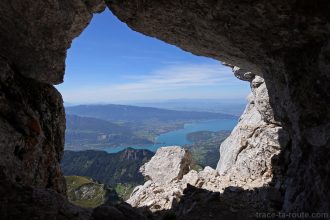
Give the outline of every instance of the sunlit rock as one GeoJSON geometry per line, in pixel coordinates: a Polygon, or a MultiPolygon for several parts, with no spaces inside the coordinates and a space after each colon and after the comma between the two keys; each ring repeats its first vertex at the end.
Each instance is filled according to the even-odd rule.
{"type": "Polygon", "coordinates": [[[161,184],[165,184],[178,179],[182,179],[183,175],[187,173],[190,169],[191,164],[192,160],[191,153],[184,149],[178,146],[171,146],[169,147],[162,147],[158,149],[156,153],[149,162],[145,164],[140,168],[140,172],[145,176],[151,179],[154,183],[161,184]]]}

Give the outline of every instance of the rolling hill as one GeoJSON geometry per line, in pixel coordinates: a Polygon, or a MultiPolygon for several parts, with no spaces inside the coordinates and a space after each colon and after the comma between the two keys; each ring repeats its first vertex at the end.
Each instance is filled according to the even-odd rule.
{"type": "Polygon", "coordinates": [[[105,146],[137,145],[150,144],[154,142],[146,138],[138,136],[134,133],[130,127],[123,125],[119,125],[105,120],[88,117],[82,117],[74,115],[66,115],[66,130],[65,134],[66,142],[65,150],[78,150],[99,149],[105,146]]]}

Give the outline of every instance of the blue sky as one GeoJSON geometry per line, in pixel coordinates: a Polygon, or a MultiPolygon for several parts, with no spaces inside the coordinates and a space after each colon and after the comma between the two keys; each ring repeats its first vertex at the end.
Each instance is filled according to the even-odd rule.
{"type": "Polygon", "coordinates": [[[161,101],[175,99],[245,99],[250,90],[248,83],[239,80],[234,77],[230,68],[224,66],[218,61],[208,58],[193,55],[174,46],[136,32],[130,29],[116,18],[110,11],[106,11],[95,15],[90,24],[79,37],[74,40],[72,45],[68,52],[66,63],[66,72],[64,82],[60,85],[56,86],[63,96],[65,102],[74,104],[109,103],[132,103],[150,101],[161,101]]]}

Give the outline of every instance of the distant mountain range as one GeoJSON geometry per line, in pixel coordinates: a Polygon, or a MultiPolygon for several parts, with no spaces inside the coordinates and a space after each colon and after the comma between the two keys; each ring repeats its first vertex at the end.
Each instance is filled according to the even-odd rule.
{"type": "Polygon", "coordinates": [[[66,113],[69,114],[87,117],[91,117],[111,121],[138,122],[142,122],[154,120],[161,121],[191,120],[219,119],[230,118],[236,117],[228,114],[207,112],[183,111],[170,110],[150,107],[141,107],[125,105],[119,105],[109,104],[107,105],[83,105],[66,107],[66,113]]]}
{"type": "Polygon", "coordinates": [[[228,114],[238,116],[240,116],[243,112],[247,103],[246,99],[176,99],[172,100],[168,100],[148,102],[137,102],[132,105],[138,106],[153,107],[165,109],[184,111],[210,112],[228,114]]]}
{"type": "MultiPolygon", "coordinates": [[[[243,112],[248,101],[244,98],[228,99],[217,99],[180,99],[158,100],[138,100],[134,102],[130,102],[112,103],[113,104],[133,106],[153,107],[156,108],[173,110],[184,111],[210,112],[227,114],[231,115],[240,116],[243,112]]],[[[66,102],[63,104],[67,107],[77,106],[79,104],[75,104],[66,102]]],[[[96,105],[106,105],[106,103],[97,103],[96,105]]]]}
{"type": "Polygon", "coordinates": [[[154,144],[156,137],[161,134],[178,129],[183,128],[185,123],[201,120],[216,119],[227,119],[236,118],[236,116],[226,114],[206,112],[180,111],[163,109],[148,107],[141,107],[133,106],[108,104],[110,105],[85,105],[66,107],[66,118],[67,122],[66,135],[66,150],[75,150],[102,149],[105,147],[128,146],[154,144]]]}

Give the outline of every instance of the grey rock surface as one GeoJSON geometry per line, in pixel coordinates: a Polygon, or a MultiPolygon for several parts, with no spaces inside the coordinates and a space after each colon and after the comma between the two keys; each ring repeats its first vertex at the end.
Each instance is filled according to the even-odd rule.
{"type": "Polygon", "coordinates": [[[172,207],[172,203],[182,195],[183,190],[185,187],[181,180],[189,171],[191,169],[192,161],[191,153],[188,151],[178,146],[160,147],[149,162],[145,163],[140,169],[143,175],[149,179],[144,185],[135,188],[127,202],[134,207],[149,207],[153,211],[157,211],[165,209],[169,209],[172,207]]]}
{"type": "Polygon", "coordinates": [[[178,146],[171,146],[167,147],[162,147],[157,150],[156,154],[152,157],[150,161],[146,163],[140,168],[140,172],[146,177],[150,179],[155,183],[160,184],[165,184],[170,182],[174,180],[182,179],[183,175],[187,173],[190,169],[192,161],[191,153],[188,151],[178,146]]]}
{"type": "MultiPolygon", "coordinates": [[[[289,138],[287,132],[275,121],[273,112],[270,106],[268,92],[262,77],[258,76],[251,77],[251,73],[244,74],[240,69],[240,78],[245,75],[249,76],[252,91],[249,97],[249,102],[238,123],[228,138],[220,145],[220,159],[217,166],[217,169],[221,175],[228,175],[231,179],[235,179],[240,181],[251,182],[260,179],[271,181],[272,180],[275,167],[273,167],[274,159],[279,155],[282,146],[283,148],[288,144],[289,138]]],[[[235,75],[238,75],[236,73],[239,68],[234,68],[235,75]]]]}
{"type": "Polygon", "coordinates": [[[65,66],[66,51],[70,47],[72,40],[80,34],[89,23],[92,18],[92,12],[102,12],[105,8],[104,0],[93,0],[89,1],[79,0],[74,0],[70,1],[64,0],[52,0],[38,1],[28,0],[23,2],[19,0],[5,0],[0,2],[0,22],[1,26],[0,43],[1,56],[6,58],[8,62],[11,66],[15,66],[23,76],[47,83],[57,84],[63,82],[65,66]]]}
{"type": "MultiPolygon", "coordinates": [[[[166,181],[168,174],[174,170],[172,166],[162,166],[158,173],[156,181],[152,179],[147,181],[142,185],[135,188],[127,202],[135,208],[141,208],[146,207],[153,212],[156,216],[163,212],[175,209],[179,209],[177,211],[183,217],[198,219],[197,217],[187,213],[192,212],[192,209],[202,209],[204,213],[200,213],[196,216],[205,216],[209,209],[208,203],[211,198],[215,199],[220,196],[223,197],[221,201],[217,201],[214,205],[222,206],[226,203],[230,203],[230,200],[236,200],[236,204],[243,198],[235,197],[239,195],[228,195],[232,197],[229,201],[226,194],[224,197],[225,190],[230,188],[229,192],[251,190],[252,192],[240,195],[243,197],[247,196],[252,200],[247,203],[249,204],[244,204],[245,208],[244,212],[249,213],[249,215],[253,215],[254,208],[258,209],[262,207],[265,212],[265,207],[271,207],[271,201],[266,201],[256,200],[262,196],[253,190],[270,185],[270,178],[257,178],[248,182],[242,178],[239,171],[236,173],[239,174],[239,178],[233,178],[233,172],[229,175],[219,175],[218,171],[208,166],[199,172],[191,170],[180,179],[176,178],[171,181],[166,181]],[[191,187],[194,189],[192,195],[188,195],[189,204],[184,204],[188,201],[184,192],[191,187]],[[194,195],[195,191],[203,191],[204,192],[201,197],[194,195]],[[187,209],[184,213],[180,213],[183,209],[187,209]],[[249,207],[253,205],[255,208],[249,207]],[[189,207],[183,207],[187,205],[189,207]]],[[[164,160],[171,160],[171,158],[178,158],[180,155],[180,151],[172,151],[172,154],[167,154],[160,151],[165,151],[166,148],[161,148],[158,153],[158,157],[160,155],[167,156],[162,158],[164,160]]],[[[264,198],[273,194],[266,190],[262,192],[264,198]]],[[[156,154],[151,160],[157,158],[156,154]]],[[[221,213],[221,210],[216,211],[221,213]]],[[[212,215],[216,213],[215,211],[212,215]]]]}
{"type": "Polygon", "coordinates": [[[51,85],[42,83],[23,77],[16,72],[2,59],[0,59],[0,156],[0,168],[8,180],[13,183],[28,186],[50,188],[64,195],[66,194],[66,187],[65,182],[60,170],[60,161],[63,153],[64,143],[65,116],[62,98],[58,91],[51,85]]]}

